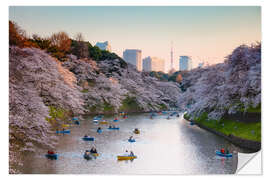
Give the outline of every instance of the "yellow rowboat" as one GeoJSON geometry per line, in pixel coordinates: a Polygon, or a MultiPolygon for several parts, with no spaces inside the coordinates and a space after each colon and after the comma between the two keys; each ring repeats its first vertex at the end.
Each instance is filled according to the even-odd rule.
{"type": "Polygon", "coordinates": [[[120,160],[132,160],[137,158],[137,156],[117,156],[117,159],[120,160]]]}
{"type": "Polygon", "coordinates": [[[99,154],[97,153],[91,153],[91,155],[95,157],[99,156],[99,154]]]}
{"type": "Polygon", "coordinates": [[[68,124],[62,124],[62,126],[63,128],[68,127],[70,127],[70,125],[68,124]]]}
{"type": "Polygon", "coordinates": [[[99,122],[99,124],[108,124],[108,122],[106,121],[103,121],[99,122]]]}

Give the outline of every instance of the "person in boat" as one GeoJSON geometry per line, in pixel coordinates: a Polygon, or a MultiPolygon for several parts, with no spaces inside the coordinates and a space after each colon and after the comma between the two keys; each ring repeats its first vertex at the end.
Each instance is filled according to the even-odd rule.
{"type": "Polygon", "coordinates": [[[229,154],[230,153],[228,149],[226,149],[225,152],[227,154],[229,154]]]}
{"type": "Polygon", "coordinates": [[[130,136],[129,139],[130,141],[133,140],[133,136],[130,136]]]}
{"type": "Polygon", "coordinates": [[[110,124],[109,128],[111,129],[112,127],[110,124]]]}
{"type": "Polygon", "coordinates": [[[97,151],[95,147],[92,147],[90,151],[92,153],[97,153],[97,151]]]}
{"type": "Polygon", "coordinates": [[[223,147],[220,151],[222,154],[225,154],[225,151],[223,147]]]}
{"type": "Polygon", "coordinates": [[[89,136],[85,135],[83,136],[86,138],[89,136]]]}
{"type": "Polygon", "coordinates": [[[55,152],[51,150],[48,150],[48,154],[51,155],[55,154],[55,152]]]}
{"type": "Polygon", "coordinates": [[[114,120],[118,120],[118,118],[116,116],[114,120]]]}
{"type": "Polygon", "coordinates": [[[136,155],[132,152],[134,151],[130,151],[130,156],[134,156],[136,155]]]}
{"type": "Polygon", "coordinates": [[[89,149],[88,151],[87,149],[85,152],[85,155],[89,155],[90,153],[89,149]]]}
{"type": "Polygon", "coordinates": [[[101,129],[101,127],[97,127],[99,128],[96,130],[100,131],[101,129]]]}
{"type": "Polygon", "coordinates": [[[124,156],[129,156],[128,150],[126,150],[124,156]]]}

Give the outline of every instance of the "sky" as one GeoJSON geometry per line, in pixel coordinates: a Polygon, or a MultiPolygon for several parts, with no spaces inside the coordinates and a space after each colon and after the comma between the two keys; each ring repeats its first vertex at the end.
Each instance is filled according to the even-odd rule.
{"type": "Polygon", "coordinates": [[[26,30],[28,35],[37,34],[44,37],[49,36],[56,32],[63,31],[67,32],[73,39],[78,32],[82,33],[85,39],[93,45],[97,42],[108,41],[112,47],[112,51],[122,57],[124,49],[142,49],[142,57],[153,56],[165,59],[168,69],[170,66],[170,58],[171,44],[173,44],[174,60],[174,68],[178,69],[179,56],[186,55],[191,56],[193,67],[197,67],[198,63],[203,62],[213,64],[223,62],[225,57],[231,53],[233,49],[242,44],[251,44],[261,40],[261,8],[258,6],[158,6],[84,6],[10,6],[9,11],[9,20],[15,21],[22,29],[26,30]]]}

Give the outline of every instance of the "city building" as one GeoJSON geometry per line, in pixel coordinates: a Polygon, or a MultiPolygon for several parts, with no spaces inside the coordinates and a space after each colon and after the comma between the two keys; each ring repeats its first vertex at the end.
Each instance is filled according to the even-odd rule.
{"type": "Polygon", "coordinates": [[[123,53],[123,59],[127,62],[131,64],[135,65],[138,71],[142,71],[142,63],[141,54],[141,50],[135,49],[126,49],[123,53]]]}
{"type": "Polygon", "coordinates": [[[202,62],[198,64],[198,68],[202,68],[204,66],[204,62],[202,62]]]}
{"type": "Polygon", "coordinates": [[[192,61],[191,57],[187,56],[180,56],[179,61],[179,69],[180,71],[191,70],[192,68],[192,61]]]}
{"type": "Polygon", "coordinates": [[[106,42],[97,42],[95,46],[99,47],[102,51],[103,50],[111,51],[111,46],[108,41],[104,41],[106,42]]]}
{"type": "Polygon", "coordinates": [[[143,59],[143,70],[146,71],[160,71],[165,72],[165,63],[164,59],[162,59],[155,57],[151,57],[149,56],[143,59]]]}

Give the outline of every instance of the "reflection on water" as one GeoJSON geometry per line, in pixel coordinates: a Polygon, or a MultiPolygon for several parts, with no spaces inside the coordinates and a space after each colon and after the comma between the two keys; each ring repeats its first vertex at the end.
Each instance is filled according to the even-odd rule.
{"type": "Polygon", "coordinates": [[[55,161],[49,160],[44,157],[46,150],[39,152],[35,155],[26,155],[23,170],[24,173],[61,174],[65,173],[70,174],[75,174],[79,173],[86,174],[165,174],[217,174],[234,173],[236,169],[235,158],[230,158],[226,159],[215,156],[215,150],[226,147],[232,150],[242,151],[224,139],[195,126],[190,126],[180,115],[180,118],[175,117],[168,120],[166,115],[161,115],[150,119],[148,114],[141,114],[137,115],[130,115],[128,119],[120,119],[119,122],[113,123],[113,117],[105,117],[105,119],[120,127],[120,130],[107,130],[108,125],[101,125],[93,124],[92,117],[85,118],[80,125],[71,127],[71,134],[67,135],[59,135],[60,140],[56,150],[59,154],[59,159],[55,161]],[[83,154],[86,149],[90,149],[94,144],[100,154],[100,156],[95,159],[87,161],[83,158],[83,154]],[[125,150],[132,150],[138,158],[133,161],[117,161],[117,155],[123,154],[125,150]],[[81,139],[86,134],[95,137],[95,141],[86,142],[81,139]],[[128,137],[132,135],[136,139],[136,143],[128,143],[128,137]],[[139,128],[141,133],[136,135],[131,132],[135,128],[139,128]],[[99,134],[95,131],[99,126],[103,128],[103,132],[99,134]]]}

